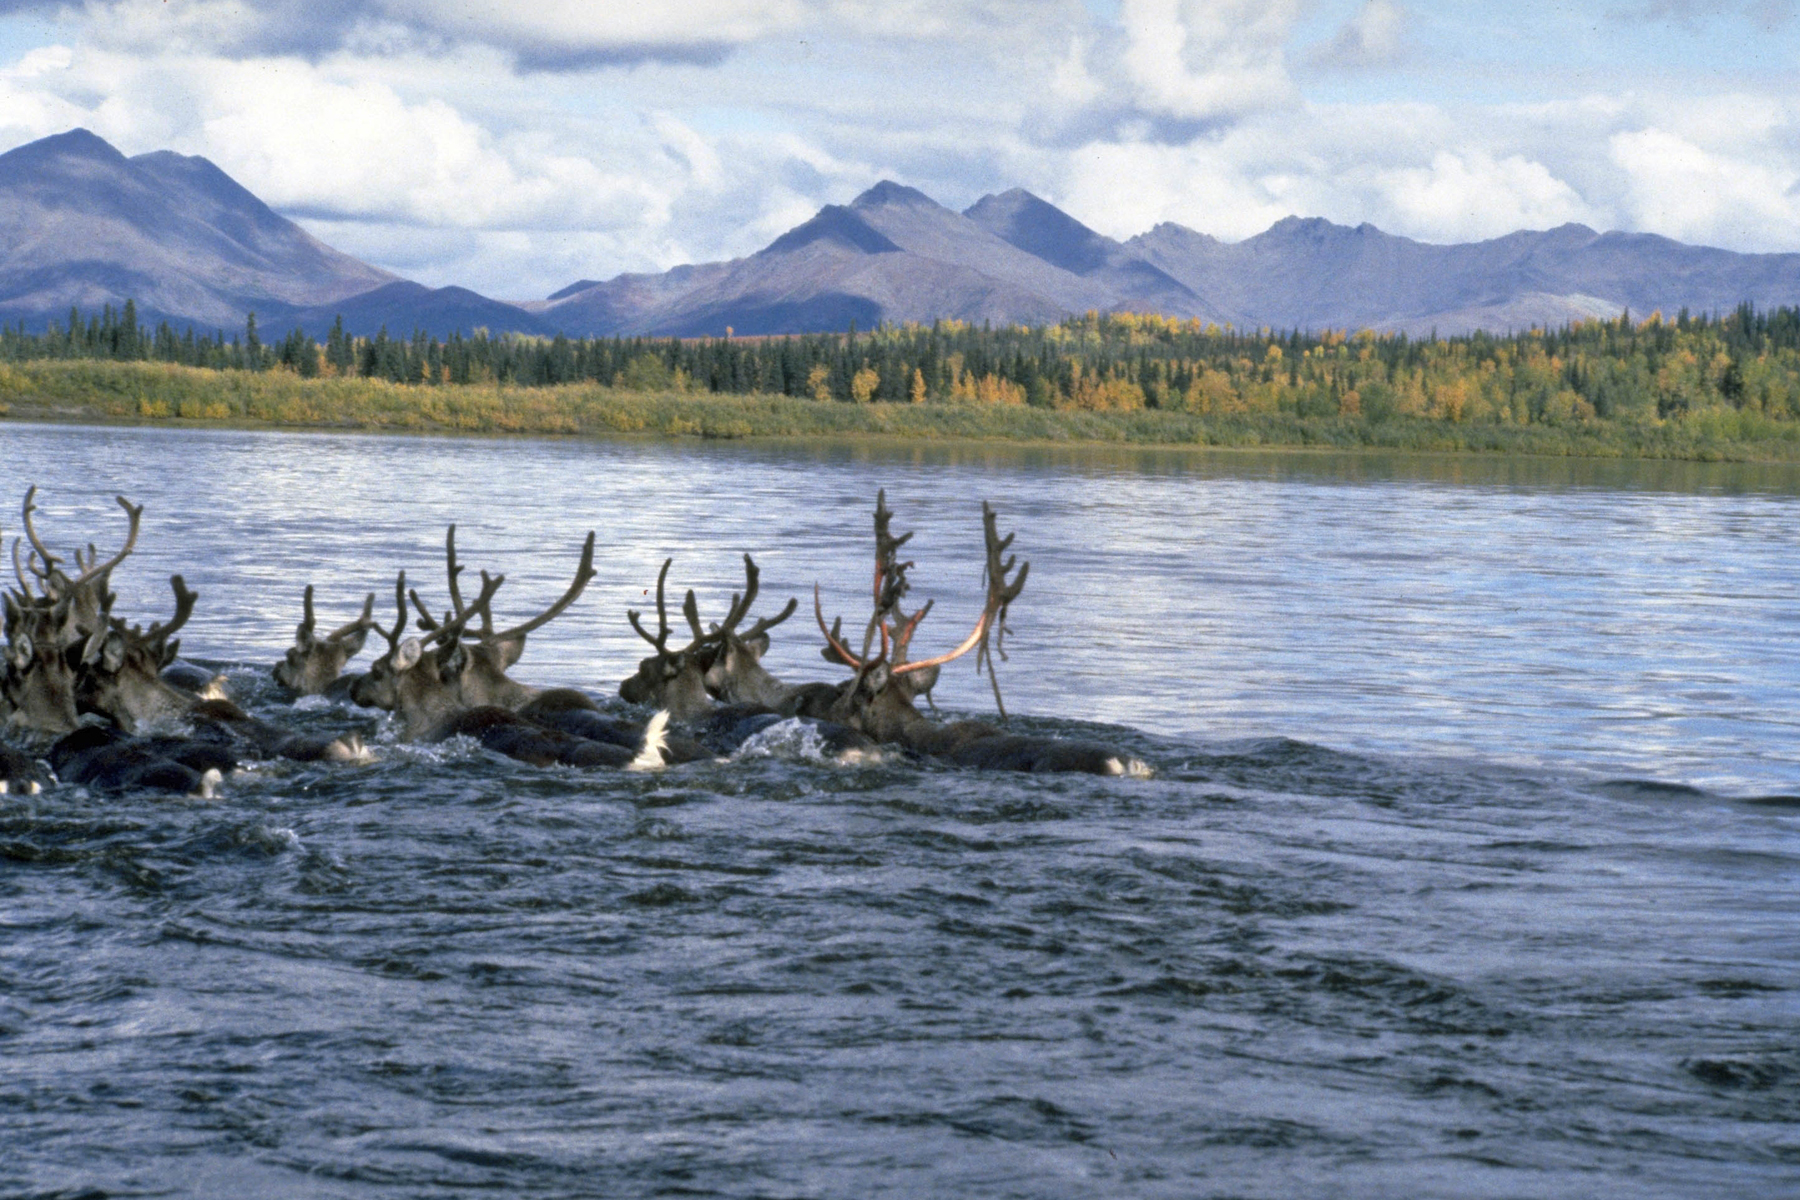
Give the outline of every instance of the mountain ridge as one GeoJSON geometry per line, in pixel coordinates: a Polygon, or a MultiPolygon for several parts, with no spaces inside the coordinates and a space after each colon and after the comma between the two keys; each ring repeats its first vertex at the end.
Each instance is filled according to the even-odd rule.
{"type": "Polygon", "coordinates": [[[828,206],[744,258],[573,282],[542,300],[508,303],[457,286],[431,289],[324,245],[207,160],[162,150],[128,157],[88,130],[76,129],[0,153],[0,321],[61,320],[73,304],[87,311],[133,298],[142,319],[232,330],[254,310],[265,333],[297,326],[320,337],[340,314],[352,334],[489,330],[547,336],[785,334],[947,319],[1000,324],[1045,324],[1092,310],[1150,312],[1248,328],[1361,329],[1414,334],[1520,329],[1632,312],[1725,311],[1746,300],[1765,308],[1800,304],[1800,253],[1742,254],[1646,234],[1598,231],[1577,223],[1444,246],[1316,217],[1289,216],[1237,243],[1166,221],[1123,241],[1107,237],[1022,187],[984,196],[959,213],[909,185],[882,179],[845,204],[828,206]]]}

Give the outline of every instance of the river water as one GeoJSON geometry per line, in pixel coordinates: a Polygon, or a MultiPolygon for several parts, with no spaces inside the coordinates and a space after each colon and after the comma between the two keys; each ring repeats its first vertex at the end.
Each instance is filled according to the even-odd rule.
{"type": "MultiPolygon", "coordinates": [[[[895,446],[464,440],[0,425],[8,540],[25,485],[41,486],[39,529],[57,546],[118,543],[117,491],[147,506],[140,548],[115,579],[121,615],[166,618],[172,571],[201,593],[182,652],[226,669],[252,709],[284,713],[265,683],[314,582],[323,626],[349,620],[371,589],[387,614],[397,568],[442,605],[442,528],[455,520],[463,562],[507,574],[495,613],[510,624],[559,596],[592,528],[599,576],[572,610],[532,636],[516,677],[612,695],[646,649],[627,625],[666,556],[716,620],[755,553],[766,614],[802,596],[767,661],[784,678],[831,678],[808,607],[813,582],[852,628],[865,618],[874,491],[884,487],[914,562],[915,598],[936,600],[914,652],[951,647],[980,609],[982,499],[1033,565],[1000,674],[1017,725],[1110,740],[1155,764],[1153,780],[1021,777],[918,765],[834,766],[781,727],[733,758],[640,777],[533,769],[463,746],[403,747],[376,714],[311,702],[289,715],[310,729],[362,729],[380,753],[367,768],[257,765],[208,804],[52,790],[0,799],[0,1194],[244,1196],[1684,1196],[1800,1194],[1800,472],[1788,467],[895,446]]],[[[958,662],[936,692],[948,712],[991,713],[988,682],[958,662]]]]}

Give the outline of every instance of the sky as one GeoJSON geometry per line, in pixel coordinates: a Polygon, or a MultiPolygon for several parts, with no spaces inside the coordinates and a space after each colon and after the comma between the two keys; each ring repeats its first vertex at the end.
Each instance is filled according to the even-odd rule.
{"type": "Polygon", "coordinates": [[[83,3],[0,0],[0,149],[85,126],[130,155],[161,149],[206,156],[279,211],[338,249],[431,286],[457,284],[508,300],[539,298],[573,281],[748,255],[829,203],[844,203],[883,178],[910,185],[959,210],[987,194],[1023,186],[1108,236],[1127,238],[1166,220],[1235,242],[1290,214],[1360,224],[1434,243],[1474,240],[1573,222],[1749,251],[1800,251],[1800,0],[1513,0],[722,0],[87,0],[83,3]]]}

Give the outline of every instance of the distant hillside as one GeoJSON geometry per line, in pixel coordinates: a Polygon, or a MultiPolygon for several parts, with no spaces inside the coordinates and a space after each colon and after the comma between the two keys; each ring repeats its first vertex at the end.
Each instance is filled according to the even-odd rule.
{"type": "Polygon", "coordinates": [[[1800,254],[1751,255],[1687,245],[1651,235],[1601,234],[1574,223],[1543,232],[1519,232],[1477,244],[1433,245],[1387,234],[1366,223],[1353,229],[1317,219],[1286,218],[1256,237],[1232,245],[1168,222],[1125,243],[1130,250],[1216,302],[1241,327],[1374,329],[1415,334],[1520,329],[1617,314],[1627,308],[1638,314],[1728,311],[1747,299],[1764,308],[1800,304],[1800,254]]]}
{"type": "Polygon", "coordinates": [[[1083,311],[1131,309],[1213,317],[1211,307],[1172,277],[1025,192],[990,198],[961,215],[913,189],[883,181],[845,206],[828,206],[754,255],[727,263],[681,268],[660,276],[626,275],[601,283],[571,286],[535,308],[546,321],[575,334],[648,333],[672,335],[793,333],[897,322],[951,318],[974,322],[1043,324],[1083,311]]]}
{"type": "Polygon", "coordinates": [[[394,276],[327,247],[259,201],[208,161],[161,151],[128,159],[99,137],[79,129],[0,154],[0,319],[63,317],[72,304],[91,311],[132,298],[146,319],[168,318],[230,328],[240,326],[248,310],[272,311],[328,302],[392,282],[394,276]]]}
{"type": "Polygon", "coordinates": [[[987,196],[960,214],[909,187],[882,181],[846,205],[831,205],[746,258],[572,283],[544,300],[512,305],[457,287],[435,289],[402,279],[323,245],[204,160],[161,151],[130,158],[81,129],[0,154],[0,320],[41,323],[134,298],[143,321],[233,330],[254,310],[266,334],[299,327],[320,338],[339,315],[354,335],[515,331],[549,336],[787,334],[949,319],[998,325],[1051,323],[1084,312],[1152,312],[1249,329],[1360,329],[1449,335],[1480,329],[1501,332],[1632,312],[1723,312],[1747,300],[1763,308],[1800,304],[1800,254],[1745,254],[1571,225],[1468,244],[1436,245],[1317,219],[1286,218],[1255,237],[1231,244],[1169,222],[1123,242],[1103,236],[1040,198],[1018,189],[987,196]]]}
{"type": "Polygon", "coordinates": [[[985,197],[959,215],[911,188],[884,181],[846,206],[830,206],[748,258],[603,281],[583,280],[527,307],[571,334],[771,334],[950,318],[974,322],[1038,324],[1091,310],[1153,312],[1248,328],[1357,329],[1448,335],[1482,329],[1499,332],[1651,310],[1723,312],[1747,300],[1764,307],[1800,304],[1800,254],[1751,255],[1691,246],[1648,235],[1601,234],[1577,224],[1463,245],[1433,245],[1387,234],[1367,224],[1352,229],[1319,219],[1288,218],[1244,242],[1228,243],[1169,222],[1122,243],[1105,237],[1023,189],[985,197]]]}
{"type": "Polygon", "coordinates": [[[253,310],[267,332],[301,325],[322,336],[340,310],[352,332],[372,334],[384,323],[394,333],[409,334],[418,323],[440,334],[479,327],[541,331],[538,323],[518,309],[462,289],[428,289],[330,248],[275,212],[206,159],[160,151],[128,158],[102,139],[81,128],[0,154],[0,320],[41,323],[65,318],[72,305],[88,312],[134,300],[142,320],[236,331],[253,310]]]}

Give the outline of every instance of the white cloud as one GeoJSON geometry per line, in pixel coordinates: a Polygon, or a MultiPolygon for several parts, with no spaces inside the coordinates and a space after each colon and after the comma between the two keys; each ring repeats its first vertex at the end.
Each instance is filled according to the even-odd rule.
{"type": "Polygon", "coordinates": [[[1294,94],[1285,65],[1285,45],[1301,6],[1294,0],[1124,0],[1120,10],[1126,45],[1119,59],[1138,108],[1184,121],[1214,120],[1287,102],[1294,94]]]}
{"type": "Polygon", "coordinates": [[[1715,153],[1684,138],[1656,127],[1614,135],[1610,140],[1610,157],[1625,173],[1629,182],[1622,203],[1635,228],[1654,231],[1682,240],[1706,240],[1735,244],[1778,232],[1791,245],[1800,240],[1800,206],[1794,193],[1800,185],[1800,173],[1792,161],[1761,154],[1752,160],[1715,153]]]}
{"type": "MultiPolygon", "coordinates": [[[[572,280],[742,255],[883,177],[899,178],[958,208],[985,192],[1026,185],[1105,233],[1125,238],[1166,219],[1235,240],[1290,213],[1444,242],[1576,220],[1749,249],[1794,249],[1800,237],[1792,190],[1800,178],[1800,104],[1739,78],[1731,90],[1609,89],[1587,81],[1525,104],[1436,99],[1308,101],[1288,64],[1309,55],[1309,0],[1121,0],[1114,17],[1092,18],[1079,0],[703,0],[705,8],[560,0],[514,9],[482,1],[180,0],[142,6],[94,0],[58,27],[58,40],[0,66],[0,147],[85,124],[130,154],[161,147],[204,155],[336,246],[430,284],[458,283],[508,298],[541,295],[572,280]]],[[[1366,0],[1312,60],[1398,69],[1333,85],[1399,89],[1422,70],[1424,28],[1395,0],[1366,0]]]]}
{"type": "Polygon", "coordinates": [[[1424,240],[1442,242],[1480,240],[1523,228],[1547,228],[1573,221],[1593,220],[1593,211],[1567,183],[1553,176],[1543,164],[1514,155],[1499,160],[1480,150],[1458,153],[1446,150],[1437,152],[1428,166],[1374,171],[1371,199],[1394,215],[1391,223],[1424,240]]]}

